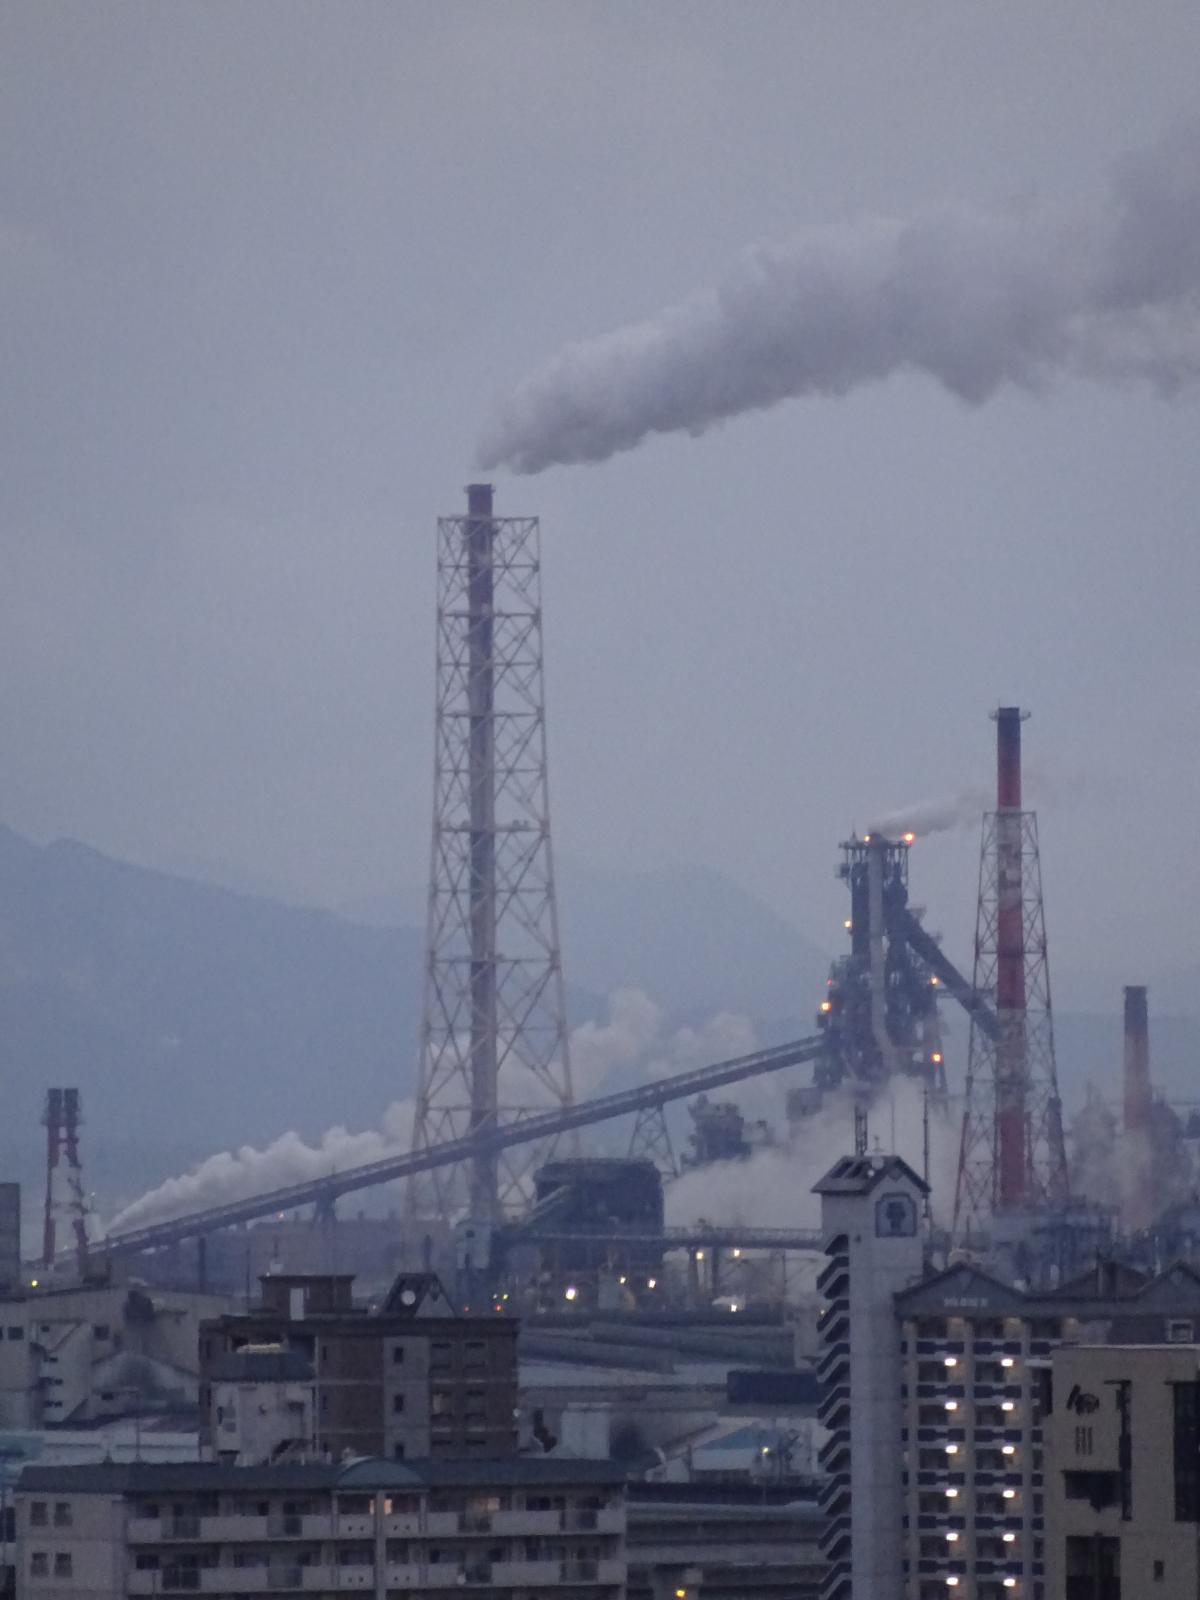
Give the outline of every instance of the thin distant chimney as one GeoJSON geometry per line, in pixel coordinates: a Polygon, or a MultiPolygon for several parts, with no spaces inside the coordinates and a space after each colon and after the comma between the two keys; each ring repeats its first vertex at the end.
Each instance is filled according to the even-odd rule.
{"type": "Polygon", "coordinates": [[[1151,1097],[1149,1057],[1147,986],[1142,985],[1124,987],[1124,1124],[1126,1132],[1148,1126],[1151,1097]]]}
{"type": "Polygon", "coordinates": [[[1126,1224],[1132,1230],[1144,1228],[1153,1220],[1152,1175],[1152,1154],[1150,1140],[1152,1098],[1149,1053],[1147,988],[1143,984],[1124,988],[1124,1060],[1123,1093],[1124,1107],[1126,1224]]]}

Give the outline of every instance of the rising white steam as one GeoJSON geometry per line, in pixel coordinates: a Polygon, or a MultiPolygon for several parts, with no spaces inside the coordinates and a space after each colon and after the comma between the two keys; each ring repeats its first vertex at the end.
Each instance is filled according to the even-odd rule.
{"type": "Polygon", "coordinates": [[[108,1225],[109,1234],[162,1222],[200,1210],[248,1198],[285,1186],[321,1178],[401,1153],[409,1148],[413,1114],[412,1102],[394,1102],[384,1114],[382,1129],[352,1133],[338,1125],[326,1131],[315,1144],[307,1144],[296,1131],[287,1131],[262,1149],[247,1145],[210,1156],[189,1173],[168,1180],[127,1206],[108,1225]]]}
{"type": "Polygon", "coordinates": [[[587,1021],[571,1032],[570,1051],[573,1087],[577,1099],[589,1098],[598,1093],[611,1072],[622,1067],[640,1064],[661,1042],[664,1018],[661,1008],[644,992],[634,987],[624,987],[614,991],[608,998],[606,1021],[587,1021]]]}
{"type": "Polygon", "coordinates": [[[982,814],[994,806],[994,796],[982,787],[970,787],[955,795],[917,803],[877,818],[866,831],[896,840],[909,832],[922,836],[966,826],[977,826],[982,814]]]}
{"type": "MultiPolygon", "coordinates": [[[[290,1130],[262,1149],[247,1145],[210,1156],[189,1173],[168,1180],[127,1206],[107,1224],[111,1234],[174,1219],[206,1208],[245,1199],[404,1153],[410,1148],[413,1113],[412,1101],[394,1102],[384,1115],[382,1129],[352,1133],[340,1126],[328,1130],[312,1145],[290,1130]]],[[[757,1046],[752,1024],[746,1018],[720,1012],[700,1026],[667,1030],[662,1010],[644,991],[626,986],[609,996],[606,1020],[582,1024],[572,1032],[570,1044],[576,1098],[583,1099],[598,1094],[611,1073],[632,1070],[644,1077],[660,1076],[747,1053],[757,1046]]]]}
{"type": "MultiPolygon", "coordinates": [[[[821,1206],[811,1187],[842,1156],[854,1152],[854,1117],[851,1096],[829,1095],[817,1113],[792,1125],[787,1144],[760,1149],[747,1160],[711,1164],[686,1173],[666,1189],[667,1222],[673,1226],[694,1226],[706,1221],[746,1226],[817,1228],[821,1206]]],[[[922,1089],[914,1079],[896,1076],[869,1111],[870,1147],[901,1155],[918,1174],[922,1173],[924,1100],[922,1089]]],[[[930,1177],[934,1217],[948,1223],[953,1204],[958,1134],[952,1115],[930,1111],[930,1177]]]]}
{"type": "Polygon", "coordinates": [[[556,464],[602,461],[656,433],[701,433],[722,420],[802,395],[838,396],[901,372],[922,372],[965,401],[980,404],[1006,384],[1035,389],[1069,374],[1112,382],[1140,381],[1170,395],[1200,376],[1200,121],[1117,165],[1105,201],[1073,213],[1047,207],[991,212],[952,208],[906,220],[868,220],[807,230],[786,244],[762,244],[747,251],[719,284],[636,324],[565,347],[505,398],[479,443],[480,466],[534,473],[556,464]]]}

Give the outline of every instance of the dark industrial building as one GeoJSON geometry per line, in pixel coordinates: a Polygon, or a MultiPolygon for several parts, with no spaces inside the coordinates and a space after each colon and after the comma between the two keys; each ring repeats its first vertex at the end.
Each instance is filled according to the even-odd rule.
{"type": "Polygon", "coordinates": [[[652,1161],[627,1158],[576,1158],[545,1163],[536,1174],[536,1205],[530,1219],[529,1233],[538,1234],[553,1229],[553,1244],[543,1245],[543,1257],[557,1274],[594,1271],[617,1260],[631,1270],[657,1270],[661,1265],[663,1249],[646,1238],[662,1235],[664,1219],[662,1175],[652,1161]]]}

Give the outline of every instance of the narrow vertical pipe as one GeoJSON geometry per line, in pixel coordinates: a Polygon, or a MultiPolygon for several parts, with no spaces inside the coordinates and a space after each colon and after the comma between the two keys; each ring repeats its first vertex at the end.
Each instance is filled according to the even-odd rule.
{"type": "Polygon", "coordinates": [[[1151,1096],[1148,1029],[1148,993],[1146,985],[1124,987],[1124,1126],[1126,1132],[1146,1127],[1149,1119],[1151,1096]]]}
{"type": "Polygon", "coordinates": [[[1021,709],[1009,706],[993,712],[997,727],[997,803],[996,816],[997,928],[996,1003],[998,1030],[996,1049],[996,1130],[997,1203],[1000,1209],[1018,1209],[1026,1202],[1028,1171],[1026,1005],[1022,848],[1021,709]]]}
{"type": "Polygon", "coordinates": [[[893,1077],[894,1054],[886,1020],[883,889],[886,841],[881,834],[871,836],[867,845],[869,977],[871,1032],[880,1057],[882,1075],[886,1081],[893,1077]]]}
{"type": "MultiPolygon", "coordinates": [[[[494,541],[493,490],[490,484],[468,485],[468,515],[463,527],[468,579],[468,709],[470,991],[470,1131],[474,1133],[496,1125],[498,1096],[496,949],[494,675],[494,541]]],[[[472,1216],[493,1219],[498,1211],[498,1157],[494,1154],[476,1154],[471,1163],[470,1198],[472,1216]]]]}
{"type": "Polygon", "coordinates": [[[1127,1214],[1126,1221],[1131,1230],[1144,1229],[1152,1220],[1150,1125],[1152,1101],[1149,1052],[1147,987],[1139,985],[1124,987],[1124,1023],[1123,1120],[1127,1214]]]}
{"type": "Polygon", "coordinates": [[[86,1227],[87,1203],[83,1187],[83,1176],[79,1150],[79,1128],[82,1121],[80,1097],[78,1088],[67,1088],[62,1091],[63,1119],[63,1139],[66,1158],[69,1201],[77,1264],[81,1277],[86,1276],[88,1266],[89,1246],[86,1227]]]}
{"type": "Polygon", "coordinates": [[[62,1089],[52,1088],[48,1091],[43,1119],[47,1132],[46,1180],[43,1229],[43,1266],[49,1268],[54,1262],[56,1251],[56,1173],[59,1162],[62,1130],[62,1089]]]}

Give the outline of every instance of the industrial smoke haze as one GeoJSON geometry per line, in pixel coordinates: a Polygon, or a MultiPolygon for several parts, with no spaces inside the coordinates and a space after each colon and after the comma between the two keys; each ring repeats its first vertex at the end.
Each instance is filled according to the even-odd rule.
{"type": "Polygon", "coordinates": [[[261,1149],[249,1145],[211,1155],[188,1173],[165,1181],[113,1216],[107,1231],[115,1233],[163,1222],[198,1210],[254,1197],[277,1188],[325,1177],[402,1153],[409,1148],[413,1116],[412,1101],[400,1101],[387,1107],[380,1130],[351,1131],[339,1126],[328,1130],[312,1145],[291,1129],[261,1149]]]}
{"type": "Polygon", "coordinates": [[[1055,379],[1074,376],[1109,382],[1138,381],[1170,396],[1200,376],[1200,122],[1191,122],[1153,147],[1118,163],[1103,202],[1071,211],[1047,207],[985,211],[951,207],[905,220],[875,219],[808,229],[786,244],[761,244],[745,252],[720,283],[642,321],[565,347],[503,399],[478,445],[480,466],[535,473],[556,464],[603,461],[657,433],[701,433],[725,419],[800,396],[839,396],[901,372],[922,372],[965,401],[978,405],[1008,384],[1036,391],[1055,379]]]}
{"type": "Polygon", "coordinates": [[[876,818],[865,831],[870,834],[878,834],[890,839],[899,838],[909,832],[922,836],[978,824],[983,813],[994,805],[994,798],[984,787],[969,787],[955,795],[917,803],[876,818]]]}
{"type": "MultiPolygon", "coordinates": [[[[820,1205],[811,1188],[838,1158],[854,1148],[854,1103],[849,1094],[828,1096],[815,1114],[792,1125],[786,1142],[758,1150],[747,1160],[716,1163],[686,1173],[666,1189],[666,1219],[671,1226],[692,1227],[708,1221],[744,1226],[816,1228],[820,1221],[820,1205]]],[[[918,1174],[923,1170],[925,1097],[922,1086],[911,1078],[896,1076],[869,1110],[869,1146],[900,1155],[918,1174]]],[[[931,1106],[929,1133],[931,1204],[935,1220],[948,1225],[954,1194],[959,1132],[953,1117],[931,1106]]]]}
{"type": "MultiPolygon", "coordinates": [[[[116,1233],[164,1222],[208,1207],[249,1199],[272,1190],[317,1179],[405,1153],[410,1148],[414,1108],[410,1100],[394,1102],[384,1114],[381,1129],[352,1132],[337,1125],[310,1144],[292,1129],[262,1148],[248,1145],[211,1155],[188,1173],[169,1179],[132,1202],[111,1219],[107,1232],[116,1233]]],[[[601,1092],[611,1073],[630,1070],[647,1080],[748,1053],[758,1046],[753,1026],[747,1018],[722,1011],[699,1025],[668,1029],[662,1008],[642,990],[629,986],[615,990],[608,998],[606,1017],[584,1023],[572,1031],[570,1045],[576,1099],[587,1099],[601,1092]]]]}

